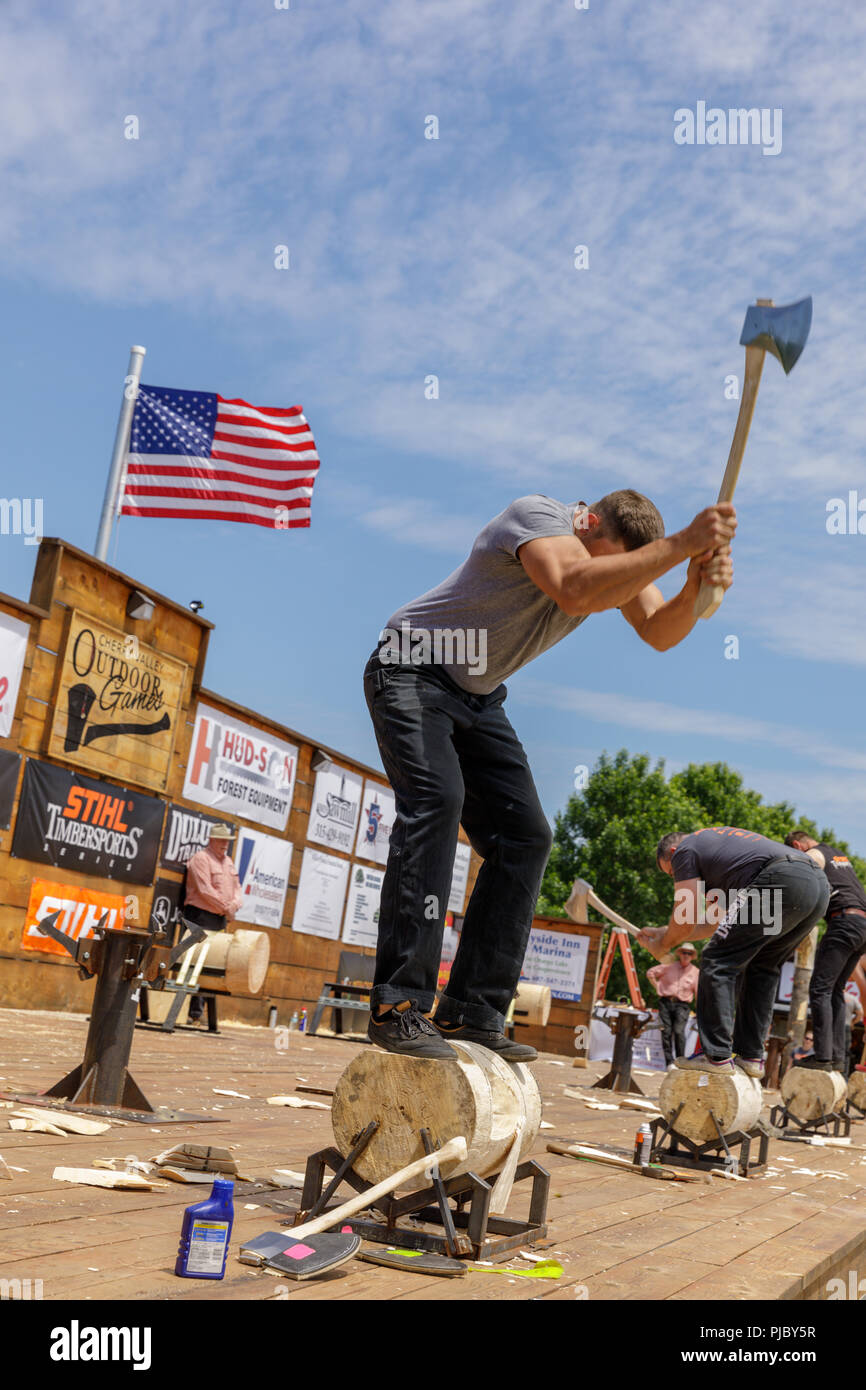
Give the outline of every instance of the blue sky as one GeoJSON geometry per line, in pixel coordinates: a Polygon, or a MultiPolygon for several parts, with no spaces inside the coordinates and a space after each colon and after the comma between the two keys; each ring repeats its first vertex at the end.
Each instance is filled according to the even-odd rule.
{"type": "MultiPolygon", "coordinates": [[[[238,395],[260,405],[303,405],[322,458],[309,532],[123,518],[110,556],[120,568],[182,602],[200,597],[212,622],[208,686],[366,761],[379,763],[360,688],[363,664],[390,612],[456,568],[480,526],[517,496],[540,491],[569,502],[628,485],[652,495],[673,531],[716,497],[737,413],[724,379],[742,374],[741,321],[754,297],[815,298],[812,337],[790,378],[768,358],[737,497],[736,582],[718,615],[665,655],[645,648],[617,614],[600,615],[511,681],[508,705],[551,817],[571,792],[573,767],[621,746],[667,758],[671,771],[691,760],[729,760],[768,799],[786,798],[866,852],[866,745],[864,734],[866,535],[828,535],[827,500],[866,488],[863,393],[864,203],[860,131],[866,12],[832,0],[820,6],[765,0],[756,12],[713,0],[652,6],[628,0],[499,5],[480,0],[314,4],[129,5],[72,0],[37,7],[12,1],[0,13],[2,208],[3,495],[44,498],[44,532],[92,549],[130,343],[146,344],[145,382],[238,395]],[[674,111],[698,105],[782,110],[782,151],[674,143],[674,111]],[[276,245],[290,246],[291,269],[274,269],[276,245]],[[427,375],[439,376],[439,400],[424,399],[427,375]],[[138,116],[140,139],[124,139],[126,116],[138,116]],[[727,635],[739,637],[739,660],[724,659],[727,635]],[[574,246],[588,247],[589,268],[574,268],[574,246]],[[427,116],[439,118],[439,140],[424,139],[427,116]]],[[[0,539],[0,589],[27,595],[36,550],[9,536],[0,539]]]]}

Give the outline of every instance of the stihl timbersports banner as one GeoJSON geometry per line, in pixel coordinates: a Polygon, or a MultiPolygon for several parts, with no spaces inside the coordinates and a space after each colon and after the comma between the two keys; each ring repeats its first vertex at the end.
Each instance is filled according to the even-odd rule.
{"type": "Polygon", "coordinates": [[[85,873],[149,885],[153,879],[165,807],[162,801],[121,787],[94,780],[30,758],[26,764],[11,853],[13,857],[31,860],[85,873]]]}

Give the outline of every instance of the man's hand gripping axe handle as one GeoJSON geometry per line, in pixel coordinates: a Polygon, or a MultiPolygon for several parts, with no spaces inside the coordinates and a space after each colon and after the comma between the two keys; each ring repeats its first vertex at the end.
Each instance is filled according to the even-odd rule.
{"type": "MultiPolygon", "coordinates": [[[[740,340],[745,347],[745,369],[742,397],[731,447],[718,499],[719,503],[732,502],[748,437],[766,352],[771,351],[781,363],[787,376],[796,363],[805,345],[811,323],[812,301],[810,297],[791,305],[775,308],[771,300],[759,300],[748,310],[740,340]]],[[[708,619],[716,612],[724,596],[724,588],[703,582],[694,606],[695,618],[708,619]]]]}

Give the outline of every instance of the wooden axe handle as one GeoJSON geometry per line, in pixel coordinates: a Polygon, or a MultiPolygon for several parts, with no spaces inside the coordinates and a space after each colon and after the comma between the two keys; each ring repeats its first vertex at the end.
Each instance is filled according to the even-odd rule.
{"type": "Polygon", "coordinates": [[[423,1173],[431,1168],[455,1159],[464,1160],[467,1154],[467,1144],[464,1137],[456,1136],[429,1155],[424,1155],[381,1182],[350,1199],[345,1203],[302,1225],[292,1229],[286,1243],[325,1231],[358,1212],[372,1205],[381,1197],[393,1191],[403,1183],[423,1173]]]}
{"type": "Polygon", "coordinates": [[[615,911],[609,908],[599,899],[591,887],[586,897],[588,902],[612,922],[633,935],[638,936],[639,929],[615,911]]]}
{"type": "MultiPolygon", "coordinates": [[[[757,395],[766,351],[758,347],[747,347],[743,391],[733,438],[725,472],[717,501],[722,502],[732,501],[748,436],[757,395]]],[[[702,582],[694,608],[695,618],[708,619],[716,612],[723,599],[725,590],[720,586],[716,586],[702,582]]]]}

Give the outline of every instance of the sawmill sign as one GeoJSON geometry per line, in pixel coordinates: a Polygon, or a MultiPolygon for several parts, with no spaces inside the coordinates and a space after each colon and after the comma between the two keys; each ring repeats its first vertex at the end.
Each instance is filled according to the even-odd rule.
{"type": "Polygon", "coordinates": [[[137,636],[114,628],[86,613],[71,611],[54,700],[54,713],[47,750],[50,756],[99,772],[107,772],[159,790],[166,786],[184,689],[186,665],[140,642],[137,636]]]}

